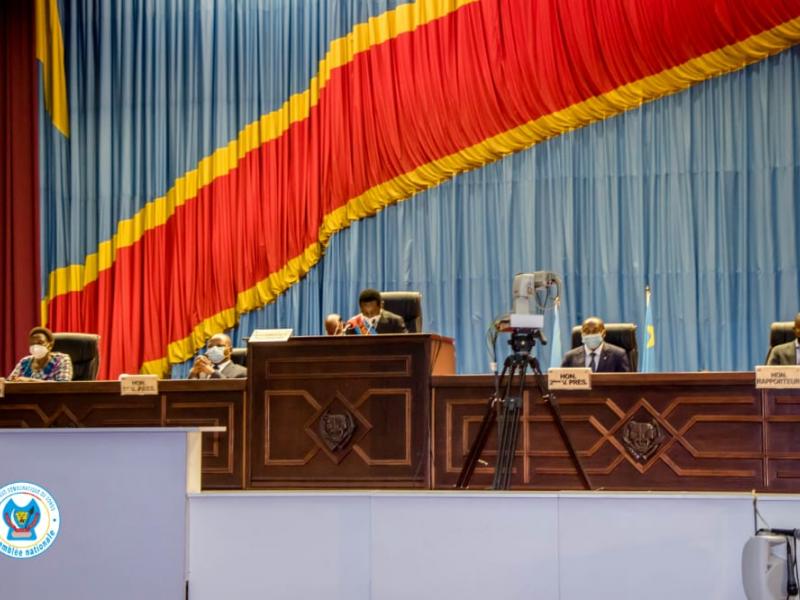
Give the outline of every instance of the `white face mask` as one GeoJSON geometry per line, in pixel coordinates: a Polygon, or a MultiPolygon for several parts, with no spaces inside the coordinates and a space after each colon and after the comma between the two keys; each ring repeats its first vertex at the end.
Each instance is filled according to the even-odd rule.
{"type": "Polygon", "coordinates": [[[29,347],[29,351],[32,356],[38,360],[43,358],[47,355],[49,351],[48,347],[40,344],[34,344],[29,347]]]}
{"type": "Polygon", "coordinates": [[[602,334],[591,334],[582,336],[582,341],[590,350],[594,350],[598,348],[601,344],[603,340],[602,334]]]}
{"type": "Polygon", "coordinates": [[[221,346],[212,346],[206,350],[206,355],[214,364],[218,364],[224,361],[225,357],[225,348],[221,346]]]}

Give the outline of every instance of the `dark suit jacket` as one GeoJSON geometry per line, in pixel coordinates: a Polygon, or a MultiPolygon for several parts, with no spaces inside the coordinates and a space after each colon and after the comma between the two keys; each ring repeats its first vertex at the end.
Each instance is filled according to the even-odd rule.
{"type": "Polygon", "coordinates": [[[377,323],[376,328],[378,334],[404,333],[408,333],[404,320],[401,316],[386,310],[382,310],[380,317],[377,323]]]}
{"type": "MultiPolygon", "coordinates": [[[[404,320],[401,316],[386,310],[381,309],[381,313],[376,325],[376,334],[408,333],[404,320]]],[[[348,335],[354,335],[356,332],[352,329],[348,329],[344,332],[348,335]]]]}
{"type": "MultiPolygon", "coordinates": [[[[206,377],[202,379],[238,378],[247,378],[247,371],[246,367],[236,364],[231,361],[226,367],[219,372],[215,372],[206,377]]],[[[190,376],[189,379],[197,379],[197,377],[190,376]]]]}
{"type": "MultiPolygon", "coordinates": [[[[630,372],[630,367],[626,351],[615,345],[604,342],[597,366],[596,372],[630,372]]],[[[586,367],[586,359],[585,346],[581,345],[566,353],[562,362],[562,367],[586,367]]]]}
{"type": "Polygon", "coordinates": [[[767,363],[769,365],[793,365],[797,364],[795,339],[792,341],[773,347],[768,358],[767,363]]]}

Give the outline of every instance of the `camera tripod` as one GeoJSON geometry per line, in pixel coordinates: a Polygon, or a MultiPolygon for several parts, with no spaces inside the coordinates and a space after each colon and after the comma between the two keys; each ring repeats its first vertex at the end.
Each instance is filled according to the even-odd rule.
{"type": "Polygon", "coordinates": [[[506,358],[495,393],[489,400],[478,434],[469,451],[455,487],[463,490],[468,487],[478,461],[484,449],[490,433],[497,420],[498,426],[498,451],[494,477],[491,489],[498,490],[505,490],[510,488],[513,465],[517,444],[527,370],[530,367],[542,399],[549,409],[570,456],[586,489],[592,489],[590,481],[565,428],[556,396],[547,390],[537,358],[529,355],[535,344],[535,337],[541,338],[541,333],[537,330],[514,330],[509,342],[514,352],[506,358]],[[518,375],[518,392],[513,394],[515,375],[518,375]],[[501,393],[500,388],[506,375],[505,385],[501,393]]]}

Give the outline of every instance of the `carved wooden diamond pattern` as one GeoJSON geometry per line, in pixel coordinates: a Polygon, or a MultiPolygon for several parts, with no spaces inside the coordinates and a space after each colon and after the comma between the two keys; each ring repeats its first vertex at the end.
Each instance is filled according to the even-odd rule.
{"type": "MultiPolygon", "coordinates": [[[[760,453],[745,451],[732,453],[728,452],[723,456],[714,452],[703,452],[694,447],[685,436],[695,425],[707,419],[702,416],[693,416],[679,428],[674,427],[667,418],[681,404],[709,403],[708,399],[684,398],[677,397],[661,413],[644,398],[640,398],[626,413],[609,398],[605,398],[605,404],[620,417],[610,429],[605,428],[597,419],[590,417],[588,422],[602,435],[595,444],[580,455],[590,457],[595,455],[607,442],[618,450],[618,456],[605,467],[586,469],[591,474],[610,475],[622,461],[626,460],[642,475],[658,462],[662,462],[680,476],[706,476],[710,473],[705,469],[694,469],[681,467],[668,454],[668,450],[676,444],[680,445],[694,458],[761,458],[760,453]],[[653,420],[662,430],[663,440],[658,448],[649,459],[642,463],[628,451],[623,442],[623,429],[628,422],[633,421],[641,422],[653,420]]],[[[715,421],[746,422],[760,421],[761,417],[757,415],[714,415],[715,421]]],[[[747,469],[731,470],[714,469],[714,476],[745,477],[752,477],[753,473],[747,469]]],[[[728,403],[737,401],[734,399],[724,399],[728,403]]],[[[750,399],[741,401],[749,403],[750,399]]]]}
{"type": "Polygon", "coordinates": [[[305,432],[315,443],[335,464],[339,464],[352,450],[354,445],[362,439],[372,428],[371,424],[348,399],[338,392],[325,404],[317,407],[317,411],[311,419],[305,424],[305,432]]]}
{"type": "MultiPolygon", "coordinates": [[[[680,435],[670,423],[648,402],[641,397],[628,412],[624,414],[610,430],[602,431],[599,427],[598,429],[604,438],[594,447],[599,449],[604,440],[609,442],[619,451],[620,455],[642,474],[647,472],[654,464],[661,461],[661,456],[675,441],[680,435]],[[659,447],[645,462],[640,462],[625,446],[623,439],[623,429],[630,421],[641,422],[654,421],[661,430],[664,438],[659,447]]],[[[593,423],[596,428],[598,423],[593,423]]]]}
{"type": "Polygon", "coordinates": [[[10,422],[0,421],[0,423],[4,423],[9,426],[16,427],[83,427],[84,425],[81,421],[66,404],[60,404],[51,414],[47,414],[39,405],[33,404],[17,404],[6,407],[17,412],[29,411],[33,417],[39,417],[17,422],[10,422]]]}

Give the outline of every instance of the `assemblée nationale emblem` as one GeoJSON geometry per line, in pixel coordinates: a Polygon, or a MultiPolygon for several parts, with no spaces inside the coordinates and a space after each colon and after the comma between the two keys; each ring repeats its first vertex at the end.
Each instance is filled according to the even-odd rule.
{"type": "Polygon", "coordinates": [[[34,558],[49,548],[57,537],[60,527],[60,517],[58,507],[55,500],[49,492],[37,484],[26,482],[15,482],[0,488],[0,543],[0,554],[14,558],[34,558]]]}

